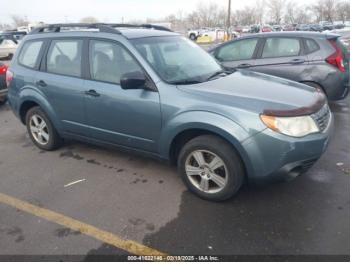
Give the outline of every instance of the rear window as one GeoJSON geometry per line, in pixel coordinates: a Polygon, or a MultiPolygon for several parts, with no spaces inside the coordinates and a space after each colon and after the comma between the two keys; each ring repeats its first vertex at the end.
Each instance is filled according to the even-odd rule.
{"type": "Polygon", "coordinates": [[[80,77],[81,73],[82,46],[83,42],[82,40],[75,40],[56,40],[52,41],[47,55],[47,72],[64,75],[71,76],[80,77]]]}
{"type": "Polygon", "coordinates": [[[262,59],[263,58],[286,57],[299,55],[300,49],[300,43],[299,39],[295,38],[283,38],[275,37],[273,38],[268,38],[265,43],[262,55],[262,59]]]}
{"type": "Polygon", "coordinates": [[[18,60],[20,64],[30,68],[34,68],[36,66],[40,51],[41,48],[43,44],[43,41],[29,41],[31,42],[27,42],[24,44],[20,54],[18,60]]]}

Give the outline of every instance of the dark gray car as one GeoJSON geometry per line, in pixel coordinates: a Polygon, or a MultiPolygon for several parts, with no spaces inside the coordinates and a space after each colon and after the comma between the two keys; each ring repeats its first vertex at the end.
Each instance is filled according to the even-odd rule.
{"type": "Polygon", "coordinates": [[[264,73],[300,82],[321,89],[326,94],[329,100],[339,100],[345,98],[349,91],[349,54],[344,46],[339,39],[339,35],[333,34],[324,34],[312,32],[277,32],[273,33],[255,34],[247,36],[219,45],[208,51],[227,69],[243,68],[258,72],[264,73]]]}

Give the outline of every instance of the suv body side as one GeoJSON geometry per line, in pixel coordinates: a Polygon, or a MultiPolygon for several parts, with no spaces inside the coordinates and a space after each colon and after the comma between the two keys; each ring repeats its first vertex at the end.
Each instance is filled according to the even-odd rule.
{"type": "Polygon", "coordinates": [[[242,112],[234,112],[229,105],[217,106],[216,102],[204,97],[199,100],[197,95],[194,95],[161,81],[158,76],[130,42],[122,36],[99,33],[98,35],[75,32],[73,36],[68,33],[37,35],[29,36],[26,41],[22,42],[11,66],[14,78],[9,89],[10,104],[16,115],[24,122],[23,112],[29,104],[34,103],[40,106],[48,115],[60,135],[66,138],[73,138],[98,144],[115,146],[133,150],[166,160],[171,160],[172,147],[176,139],[195,130],[219,135],[231,143],[239,153],[247,168],[247,173],[253,173],[251,162],[242,142],[267,128],[260,121],[256,121],[254,128],[245,128],[243,124],[248,113],[242,112]],[[132,55],[136,59],[156,88],[152,90],[123,90],[111,84],[92,80],[88,75],[89,68],[86,63],[88,48],[87,42],[96,39],[103,41],[113,41],[125,47],[132,55]],[[46,72],[45,61],[51,41],[58,39],[84,39],[83,52],[82,73],[81,77],[73,77],[57,75],[46,72]],[[18,63],[18,58],[25,42],[40,40],[45,42],[34,68],[26,68],[18,63]],[[92,88],[101,96],[95,97],[85,94],[92,88]],[[113,131],[110,127],[110,123],[98,121],[102,117],[115,124],[113,131]],[[129,130],[120,131],[117,126],[129,126],[129,130]],[[46,85],[40,85],[42,79],[46,85]],[[123,122],[114,121],[120,118],[123,122]],[[111,93],[114,87],[116,92],[111,93]],[[122,110],[123,115],[117,110],[122,110]],[[112,109],[106,106],[111,105],[112,109]]]}

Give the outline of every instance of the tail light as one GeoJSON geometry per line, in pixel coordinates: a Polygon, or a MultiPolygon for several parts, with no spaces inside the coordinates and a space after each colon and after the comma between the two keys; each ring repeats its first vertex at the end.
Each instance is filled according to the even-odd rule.
{"type": "Polygon", "coordinates": [[[13,77],[13,73],[9,70],[7,70],[6,75],[6,84],[9,89],[10,86],[11,81],[12,83],[13,77]]]}
{"type": "Polygon", "coordinates": [[[7,66],[5,65],[1,65],[0,68],[0,75],[5,75],[7,70],[7,66]]]}
{"type": "Polygon", "coordinates": [[[336,51],[333,54],[326,58],[326,62],[336,67],[342,72],[346,72],[344,64],[343,55],[341,48],[339,47],[338,46],[335,40],[329,40],[329,41],[336,51]]]}

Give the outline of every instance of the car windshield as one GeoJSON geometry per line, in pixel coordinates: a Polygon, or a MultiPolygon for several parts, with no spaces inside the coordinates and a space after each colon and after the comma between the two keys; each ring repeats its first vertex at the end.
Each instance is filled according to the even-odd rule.
{"type": "Polygon", "coordinates": [[[172,36],[168,37],[153,37],[137,39],[132,40],[133,43],[142,56],[143,56],[157,73],[165,82],[173,84],[187,84],[203,82],[209,80],[211,76],[213,76],[222,72],[222,68],[216,61],[216,60],[195,43],[183,37],[177,36],[172,36]]]}

